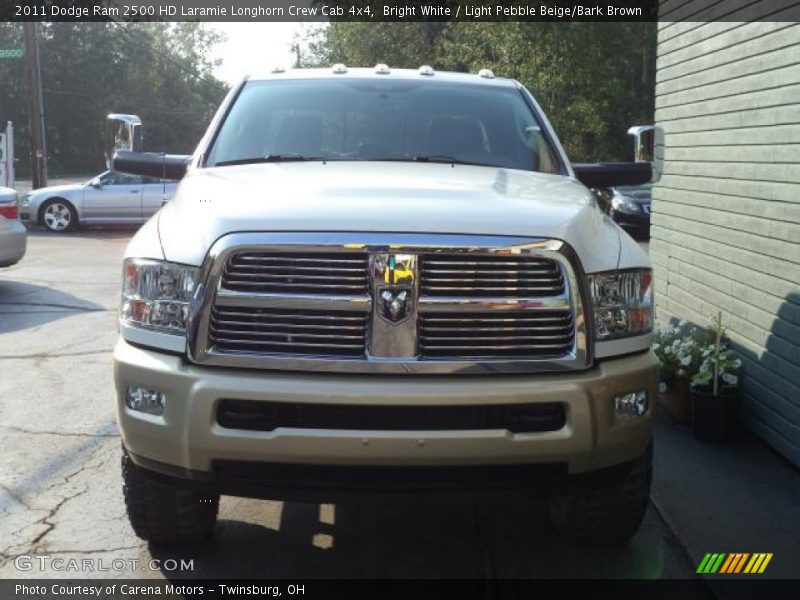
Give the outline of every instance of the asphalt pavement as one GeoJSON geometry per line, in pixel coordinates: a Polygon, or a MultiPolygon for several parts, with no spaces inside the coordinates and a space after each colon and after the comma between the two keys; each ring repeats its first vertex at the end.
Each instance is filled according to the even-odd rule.
{"type": "MultiPolygon", "coordinates": [[[[0,428],[3,449],[0,460],[0,578],[37,577],[131,577],[142,578],[221,577],[284,578],[340,577],[399,578],[581,577],[650,578],[694,577],[695,568],[681,543],[652,505],[641,529],[628,545],[617,549],[579,547],[552,534],[546,527],[541,506],[534,503],[429,503],[344,506],[285,503],[223,497],[216,534],[204,545],[166,550],[152,548],[134,536],[125,516],[119,471],[120,442],[114,419],[111,351],[115,341],[122,254],[133,229],[91,229],[64,235],[31,230],[27,257],[15,267],[0,270],[0,428]],[[41,569],[41,561],[23,556],[73,559],[99,559],[86,564],[107,566],[106,572],[41,569]],[[191,570],[173,571],[164,566],[168,559],[193,561],[191,570]]],[[[697,580],[697,597],[705,597],[707,589],[697,580]]]]}

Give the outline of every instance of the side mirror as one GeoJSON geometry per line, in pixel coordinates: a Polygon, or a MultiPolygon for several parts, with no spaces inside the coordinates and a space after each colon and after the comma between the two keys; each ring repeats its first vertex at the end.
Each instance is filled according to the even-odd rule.
{"type": "Polygon", "coordinates": [[[116,150],[125,150],[139,152],[143,151],[143,133],[141,120],[137,115],[112,113],[107,116],[106,123],[105,155],[107,167],[112,170],[111,163],[112,158],[116,150]]]}
{"type": "Polygon", "coordinates": [[[652,170],[650,162],[620,162],[616,163],[588,163],[572,164],[576,178],[588,188],[607,188],[619,186],[633,186],[646,184],[652,181],[652,170]]]}
{"type": "Polygon", "coordinates": [[[191,155],[174,155],[139,152],[124,150],[118,150],[113,154],[109,168],[114,171],[135,175],[145,176],[159,179],[178,180],[182,179],[186,172],[191,159],[191,155]]]}
{"type": "Polygon", "coordinates": [[[659,180],[663,172],[664,140],[663,128],[659,126],[649,125],[632,126],[628,130],[628,134],[634,137],[634,160],[637,162],[649,162],[652,166],[653,176],[651,181],[655,182],[659,180]]]}
{"type": "Polygon", "coordinates": [[[97,178],[90,181],[90,186],[96,189],[100,189],[104,186],[103,185],[100,179],[98,178],[97,178]]]}

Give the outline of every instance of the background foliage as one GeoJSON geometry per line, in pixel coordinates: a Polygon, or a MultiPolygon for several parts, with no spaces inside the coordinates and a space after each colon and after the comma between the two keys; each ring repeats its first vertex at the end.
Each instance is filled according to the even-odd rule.
{"type": "MultiPolygon", "coordinates": [[[[39,25],[39,43],[49,176],[95,173],[103,169],[103,137],[105,117],[109,112],[135,113],[141,116],[145,125],[145,149],[155,151],[192,152],[228,87],[211,75],[214,66],[206,51],[221,39],[218,34],[197,23],[51,23],[39,25]]],[[[18,178],[25,178],[30,174],[27,91],[22,60],[2,60],[0,64],[0,80],[4,84],[0,99],[0,121],[14,121],[18,178]]],[[[24,47],[22,24],[0,23],[0,48],[24,47]]]]}
{"type": "MultiPolygon", "coordinates": [[[[415,68],[426,63],[437,69],[475,72],[486,66],[498,75],[518,79],[532,91],[550,118],[572,161],[623,160],[631,157],[633,144],[625,132],[630,125],[653,122],[656,23],[521,23],[421,22],[399,23],[336,23],[326,26],[313,26],[296,43],[299,66],[328,66],[337,62],[360,67],[385,62],[391,66],[415,68]]],[[[50,176],[94,173],[103,168],[102,149],[105,114],[112,112],[138,113],[145,123],[145,148],[151,151],[192,152],[228,87],[214,77],[208,50],[221,40],[219,34],[199,23],[51,23],[40,25],[40,51],[50,176]]],[[[22,60],[1,60],[0,79],[5,85],[0,97],[0,122],[15,121],[19,178],[29,174],[27,93],[22,60]]],[[[21,23],[0,23],[0,48],[23,47],[21,23]]]]}
{"type": "Polygon", "coordinates": [[[391,66],[413,68],[427,63],[437,69],[476,72],[481,68],[490,68],[499,76],[517,79],[530,89],[548,115],[572,161],[624,160],[632,158],[632,141],[625,133],[630,125],[651,123],[653,119],[656,33],[656,23],[601,23],[589,22],[561,23],[479,23],[465,22],[359,23],[337,22],[329,27],[308,31],[301,60],[303,66],[329,65],[337,62],[361,66],[385,62],[391,66]]]}

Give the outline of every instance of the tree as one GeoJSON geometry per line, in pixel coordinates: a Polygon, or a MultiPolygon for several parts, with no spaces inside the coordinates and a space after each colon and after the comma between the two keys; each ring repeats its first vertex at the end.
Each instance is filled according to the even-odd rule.
{"type": "Polygon", "coordinates": [[[396,67],[415,68],[422,64],[430,64],[438,69],[474,72],[489,67],[498,75],[517,79],[529,88],[547,113],[572,161],[630,159],[633,144],[625,132],[630,125],[653,122],[656,23],[594,23],[464,22],[360,23],[334,22],[306,44],[308,53],[305,64],[329,64],[340,62],[353,66],[370,66],[382,61],[396,67]]]}
{"type": "MultiPolygon", "coordinates": [[[[127,112],[141,115],[145,128],[145,149],[158,151],[192,152],[228,87],[212,76],[213,64],[206,51],[221,40],[218,34],[197,23],[44,23],[40,30],[40,51],[49,165],[50,174],[88,174],[103,168],[103,139],[106,115],[111,112],[127,112]]],[[[17,127],[17,154],[20,158],[18,173],[22,178],[29,172],[27,144],[27,107],[21,61],[1,61],[0,76],[4,82],[4,93],[0,97],[0,120],[14,120],[17,127]]],[[[0,24],[0,48],[21,45],[21,24],[0,24]]]]}

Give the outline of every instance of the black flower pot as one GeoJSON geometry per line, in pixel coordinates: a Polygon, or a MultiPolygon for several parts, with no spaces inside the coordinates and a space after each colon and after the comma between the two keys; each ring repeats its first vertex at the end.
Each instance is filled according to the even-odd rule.
{"type": "Polygon", "coordinates": [[[717,442],[727,441],[733,438],[738,424],[738,418],[741,402],[740,392],[738,388],[718,389],[718,395],[714,395],[711,388],[693,386],[691,390],[692,410],[692,431],[695,438],[702,441],[717,442]]]}

